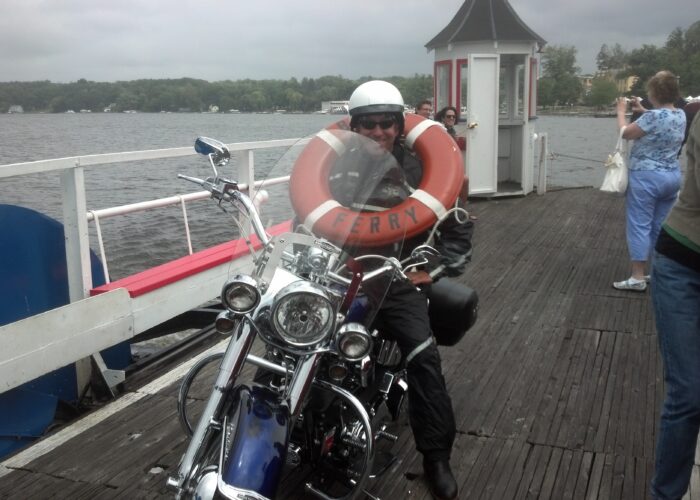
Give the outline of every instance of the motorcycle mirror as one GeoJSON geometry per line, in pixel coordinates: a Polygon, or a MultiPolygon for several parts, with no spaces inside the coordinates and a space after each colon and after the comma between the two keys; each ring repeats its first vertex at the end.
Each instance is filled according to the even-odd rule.
{"type": "Polygon", "coordinates": [[[230,152],[225,144],[217,140],[206,137],[198,137],[195,142],[194,148],[197,153],[209,156],[211,164],[214,170],[215,177],[218,178],[218,173],[215,166],[223,166],[227,165],[230,158],[230,152]]]}

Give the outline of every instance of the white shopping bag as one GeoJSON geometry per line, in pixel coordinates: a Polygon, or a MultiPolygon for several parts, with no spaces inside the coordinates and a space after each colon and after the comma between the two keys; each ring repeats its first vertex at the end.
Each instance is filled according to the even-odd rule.
{"type": "Polygon", "coordinates": [[[624,195],[626,191],[628,182],[628,170],[624,156],[622,135],[625,127],[621,128],[617,144],[614,152],[608,156],[606,163],[605,161],[606,173],[600,190],[602,191],[620,195],[624,195]]]}

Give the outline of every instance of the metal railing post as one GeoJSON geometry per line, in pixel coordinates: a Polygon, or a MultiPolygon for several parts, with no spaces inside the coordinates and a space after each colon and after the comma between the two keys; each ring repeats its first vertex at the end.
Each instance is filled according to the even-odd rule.
{"type": "MultiPolygon", "coordinates": [[[[235,178],[239,184],[246,184],[248,187],[247,191],[248,196],[252,198],[254,189],[255,176],[254,167],[255,169],[254,152],[252,149],[246,149],[238,152],[238,160],[237,175],[235,178]]],[[[245,228],[249,235],[252,231],[252,227],[246,217],[241,214],[238,214],[239,226],[245,228]]]]}
{"type": "Polygon", "coordinates": [[[540,148],[538,162],[538,173],[537,194],[541,195],[546,193],[547,187],[547,181],[548,159],[549,154],[548,149],[548,137],[546,133],[540,133],[538,139],[540,144],[540,148]]]}
{"type": "Polygon", "coordinates": [[[88,233],[86,199],[83,167],[76,162],[76,168],[63,170],[61,174],[61,184],[63,195],[63,218],[67,269],[70,301],[73,302],[88,297],[89,291],[92,287],[92,275],[90,261],[89,234],[88,233]]]}
{"type": "MultiPolygon", "coordinates": [[[[90,258],[89,237],[86,213],[86,198],[83,167],[76,160],[76,166],[70,169],[66,169],[61,172],[61,182],[63,206],[63,219],[68,285],[70,302],[75,302],[87,298],[92,287],[92,274],[90,258]]],[[[83,358],[75,363],[78,395],[82,393],[84,388],[90,384],[92,368],[91,358],[83,358]]],[[[98,362],[104,363],[99,353],[94,353],[93,358],[98,362]]]]}

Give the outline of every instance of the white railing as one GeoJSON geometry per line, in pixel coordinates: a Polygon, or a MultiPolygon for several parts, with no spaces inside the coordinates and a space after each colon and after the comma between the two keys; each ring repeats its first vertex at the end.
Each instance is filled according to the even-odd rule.
{"type": "MultiPolygon", "coordinates": [[[[156,293],[146,300],[130,300],[126,291],[119,289],[88,299],[92,283],[88,222],[95,224],[100,254],[106,279],[109,275],[100,225],[101,219],[178,204],[182,207],[189,253],[192,249],[185,203],[208,197],[209,193],[204,191],[98,210],[87,210],[84,170],[121,162],[145,161],[197,155],[191,147],[91,155],[0,165],[0,179],[55,171],[60,174],[61,195],[70,304],[8,325],[0,326],[0,336],[6,348],[0,356],[0,394],[68,363],[76,363],[79,393],[90,379],[90,356],[97,363],[103,378],[110,388],[123,380],[123,373],[107,369],[99,354],[100,350],[129,339],[141,332],[216,296],[229,269],[212,268],[199,277],[169,291],[169,295],[156,293]],[[29,330],[33,333],[31,342],[26,342],[29,330]]],[[[288,176],[255,182],[255,150],[284,148],[307,143],[308,139],[285,139],[279,140],[228,144],[237,168],[235,177],[242,187],[254,186],[259,187],[288,182],[288,176]]],[[[238,265],[247,266],[245,258],[238,265]]]]}
{"type": "MultiPolygon", "coordinates": [[[[192,248],[186,204],[210,196],[206,191],[164,198],[97,210],[87,210],[83,170],[121,162],[145,161],[197,155],[192,147],[173,148],[91,155],[0,165],[0,179],[10,177],[59,171],[61,181],[64,229],[66,237],[66,256],[70,298],[71,302],[87,297],[92,286],[92,278],[89,254],[89,242],[88,223],[93,222],[96,230],[98,249],[106,280],[109,280],[108,261],[104,247],[100,222],[107,218],[179,204],[182,210],[188,251],[192,254],[192,248]]],[[[232,155],[237,157],[236,179],[243,189],[288,182],[288,176],[255,182],[255,170],[254,151],[303,145],[308,142],[309,138],[233,143],[228,145],[232,155]]],[[[546,193],[547,157],[547,138],[545,133],[533,137],[533,149],[540,144],[539,163],[536,169],[538,176],[536,187],[539,194],[546,193]]]]}
{"type": "MultiPolygon", "coordinates": [[[[107,280],[109,275],[106,255],[103,244],[100,221],[106,218],[178,204],[182,207],[188,250],[192,253],[187,216],[186,203],[208,197],[209,193],[205,191],[96,210],[87,210],[84,176],[84,169],[122,162],[144,161],[197,155],[192,147],[175,148],[91,155],[0,165],[0,179],[25,175],[59,171],[62,194],[63,220],[66,239],[66,255],[70,300],[73,302],[87,297],[92,286],[92,277],[89,253],[89,243],[88,222],[95,222],[100,256],[107,280]]],[[[302,145],[309,139],[282,139],[276,140],[228,144],[231,155],[237,157],[237,180],[244,189],[251,185],[258,187],[288,182],[288,176],[255,182],[254,150],[272,149],[302,145]]]]}

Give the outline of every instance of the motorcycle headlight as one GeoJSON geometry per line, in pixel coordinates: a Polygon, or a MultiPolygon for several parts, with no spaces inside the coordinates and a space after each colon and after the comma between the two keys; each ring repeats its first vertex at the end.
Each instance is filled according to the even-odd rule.
{"type": "Polygon", "coordinates": [[[372,342],[371,336],[367,330],[362,324],[356,323],[347,323],[340,328],[336,334],[336,345],[338,350],[343,357],[349,361],[357,361],[365,357],[369,352],[371,348],[372,342]]]}
{"type": "Polygon", "coordinates": [[[259,304],[261,297],[256,280],[249,276],[245,275],[236,275],[223,286],[221,294],[221,300],[226,307],[236,313],[243,314],[250,312],[259,304]]]}
{"type": "Polygon", "coordinates": [[[323,289],[312,283],[304,281],[296,281],[286,286],[277,294],[272,309],[272,320],[276,330],[283,340],[297,347],[307,347],[317,343],[330,334],[333,328],[335,316],[335,312],[328,295],[323,289]]]}

